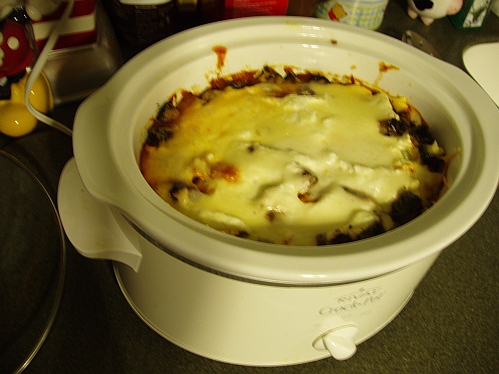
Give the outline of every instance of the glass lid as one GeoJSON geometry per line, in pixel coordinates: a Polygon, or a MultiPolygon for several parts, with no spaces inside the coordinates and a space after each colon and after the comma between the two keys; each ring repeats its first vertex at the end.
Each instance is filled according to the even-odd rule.
{"type": "Polygon", "coordinates": [[[44,342],[54,322],[60,302],[64,282],[66,255],[64,234],[55,205],[46,189],[37,177],[31,171],[12,155],[0,149],[0,368],[0,372],[9,372],[20,373],[28,366],[44,342]]]}

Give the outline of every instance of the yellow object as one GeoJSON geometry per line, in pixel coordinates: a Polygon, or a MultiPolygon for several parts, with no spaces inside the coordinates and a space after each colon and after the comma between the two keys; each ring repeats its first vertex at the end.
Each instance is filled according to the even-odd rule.
{"type": "MultiPolygon", "coordinates": [[[[20,137],[30,133],[36,128],[37,120],[29,111],[26,106],[24,98],[26,82],[29,75],[27,74],[19,82],[11,84],[11,96],[10,100],[0,100],[0,132],[11,137],[20,137]]],[[[53,101],[49,83],[45,76],[42,72],[36,80],[31,89],[29,96],[30,102],[35,109],[42,113],[46,113],[53,108],[53,101]]]]}

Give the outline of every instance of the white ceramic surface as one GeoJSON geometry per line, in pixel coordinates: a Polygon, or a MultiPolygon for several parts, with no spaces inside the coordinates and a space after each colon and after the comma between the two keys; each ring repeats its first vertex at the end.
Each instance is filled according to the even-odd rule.
{"type": "Polygon", "coordinates": [[[85,186],[94,197],[122,212],[153,241],[179,257],[217,272],[249,280],[300,285],[325,285],[372,278],[400,269],[436,254],[462,235],[476,222],[488,205],[496,188],[499,172],[495,162],[499,157],[498,109],[478,85],[462,71],[392,38],[374,32],[323,20],[285,17],[266,17],[221,22],[186,31],[156,44],[131,60],[100,90],[84,102],[77,112],[74,128],[74,150],[77,167],[85,186]],[[450,153],[462,151],[453,161],[448,175],[450,187],[438,203],[418,218],[391,232],[358,242],[324,247],[290,247],[254,242],[226,235],[186,218],[159,198],[143,179],[137,165],[138,154],[145,135],[148,120],[171,94],[179,89],[204,88],[209,78],[250,68],[259,69],[265,64],[280,66],[289,65],[343,75],[353,75],[388,90],[391,94],[407,96],[431,125],[434,135],[450,153]],[[212,47],[223,45],[228,51],[223,68],[217,69],[217,56],[212,47]]]}
{"type": "Polygon", "coordinates": [[[119,284],[127,300],[135,311],[151,328],[178,346],[202,356],[221,361],[245,365],[286,365],[302,363],[332,357],[342,361],[355,353],[357,345],[374,335],[396,317],[410,299],[415,289],[437,257],[439,253],[398,271],[377,278],[347,284],[319,287],[291,287],[259,284],[232,279],[197,268],[164,253],[144,239],[142,243],[145,255],[138,274],[126,265],[117,262],[115,268],[119,284]],[[348,337],[342,340],[327,339],[328,334],[347,333],[348,337]],[[333,347],[323,348],[317,341],[333,343],[333,347]]]}
{"type": "Polygon", "coordinates": [[[474,45],[464,51],[463,56],[463,60],[466,68],[470,74],[480,85],[494,101],[499,107],[499,42],[474,45]]]}

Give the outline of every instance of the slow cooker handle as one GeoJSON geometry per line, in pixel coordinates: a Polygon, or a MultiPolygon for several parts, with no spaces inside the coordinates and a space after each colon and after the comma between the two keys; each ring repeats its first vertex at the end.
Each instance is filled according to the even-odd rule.
{"type": "Polygon", "coordinates": [[[118,212],[113,211],[109,206],[93,198],[86,189],[79,175],[74,158],[65,165],[61,175],[58,188],[58,206],[62,224],[68,238],[79,253],[86,257],[94,259],[106,259],[118,261],[127,264],[137,272],[141,264],[142,254],[132,242],[133,237],[125,234],[121,228],[129,225],[120,225],[120,221],[125,221],[124,217],[118,212]]]}
{"type": "Polygon", "coordinates": [[[313,346],[318,350],[328,350],[333,357],[338,360],[345,360],[351,358],[356,352],[356,345],[354,341],[354,338],[358,331],[358,328],[354,325],[345,325],[327,332],[315,340],[313,346]]]}

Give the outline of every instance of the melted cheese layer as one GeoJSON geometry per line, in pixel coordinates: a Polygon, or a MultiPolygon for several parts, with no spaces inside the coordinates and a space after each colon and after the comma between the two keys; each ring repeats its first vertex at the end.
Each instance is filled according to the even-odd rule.
{"type": "Polygon", "coordinates": [[[380,121],[399,117],[394,111],[388,95],[384,93],[373,94],[368,88],[357,85],[307,83],[313,95],[281,94],[284,85],[263,83],[241,89],[228,88],[208,102],[197,100],[177,118],[174,135],[158,147],[145,147],[147,157],[143,157],[141,167],[145,178],[161,197],[182,213],[213,228],[229,233],[267,242],[300,245],[317,245],[317,235],[344,233],[354,237],[375,224],[381,224],[386,231],[395,225],[389,216],[392,203],[406,190],[420,196],[426,206],[435,196],[435,186],[440,186],[442,175],[431,172],[419,162],[418,151],[407,134],[400,136],[386,136],[380,133],[380,121]],[[173,193],[174,186],[186,186],[173,193]]]}

